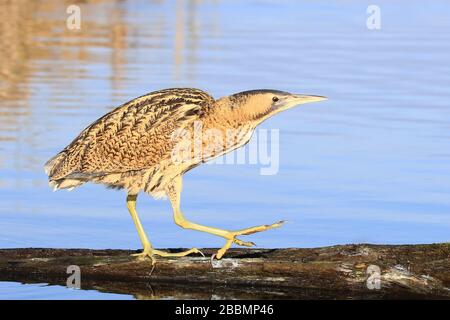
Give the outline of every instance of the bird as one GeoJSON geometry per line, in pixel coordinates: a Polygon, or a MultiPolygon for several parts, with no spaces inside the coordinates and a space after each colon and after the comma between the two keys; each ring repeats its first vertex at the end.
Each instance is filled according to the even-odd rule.
{"type": "Polygon", "coordinates": [[[71,190],[88,182],[98,183],[113,189],[124,189],[126,193],[126,205],[134,223],[142,245],[142,252],[133,255],[140,259],[151,259],[153,265],[156,256],[167,257],[180,257],[196,253],[203,254],[197,247],[181,252],[168,252],[155,249],[148,239],[136,210],[137,195],[143,192],[157,199],[168,198],[172,206],[174,222],[182,228],[200,231],[224,238],[226,243],[210,258],[221,259],[232,244],[250,247],[256,245],[252,242],[242,241],[239,237],[279,227],[284,221],[235,230],[225,230],[188,221],[180,208],[183,175],[197,166],[243,146],[249,142],[257,126],[270,117],[298,105],[326,100],[324,96],[297,94],[269,89],[262,89],[245,91],[215,99],[205,91],[193,88],[169,88],[148,93],[125,103],[110,111],[88,126],[65,148],[45,163],[44,167],[49,179],[49,184],[54,190],[63,189],[71,190]],[[196,135],[201,137],[191,138],[196,135]]]}

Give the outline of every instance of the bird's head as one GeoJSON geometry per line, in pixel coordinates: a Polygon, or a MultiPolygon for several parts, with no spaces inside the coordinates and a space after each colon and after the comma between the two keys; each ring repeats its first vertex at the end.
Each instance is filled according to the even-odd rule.
{"type": "Polygon", "coordinates": [[[298,94],[292,94],[284,91],[261,89],[263,90],[254,90],[241,92],[227,97],[228,102],[233,112],[237,113],[246,120],[253,121],[259,123],[272,116],[280,112],[302,104],[325,100],[328,98],[321,96],[298,94]]]}

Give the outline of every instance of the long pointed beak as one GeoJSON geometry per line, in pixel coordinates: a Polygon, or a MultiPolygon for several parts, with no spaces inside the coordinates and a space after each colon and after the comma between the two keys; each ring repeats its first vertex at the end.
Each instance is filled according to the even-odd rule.
{"type": "Polygon", "coordinates": [[[310,95],[298,94],[291,94],[282,99],[281,99],[279,103],[275,105],[276,109],[279,111],[285,110],[293,107],[299,105],[313,102],[317,102],[327,100],[327,98],[323,96],[310,95]]]}
{"type": "Polygon", "coordinates": [[[284,97],[278,102],[274,104],[273,109],[276,113],[286,110],[299,105],[313,102],[317,102],[327,100],[327,98],[323,96],[312,95],[296,94],[289,94],[284,97]]]}
{"type": "Polygon", "coordinates": [[[327,100],[327,98],[323,96],[310,95],[296,94],[292,94],[293,97],[297,103],[298,104],[303,104],[307,103],[316,102],[327,100]]]}

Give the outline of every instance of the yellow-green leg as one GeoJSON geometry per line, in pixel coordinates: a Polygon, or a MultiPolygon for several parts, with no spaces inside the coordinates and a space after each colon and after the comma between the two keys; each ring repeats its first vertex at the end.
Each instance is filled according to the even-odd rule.
{"type": "Polygon", "coordinates": [[[127,199],[127,207],[129,211],[137,230],[138,234],[143,246],[143,252],[138,254],[133,254],[133,256],[136,256],[140,259],[150,258],[153,266],[155,260],[154,255],[166,257],[180,257],[188,255],[192,253],[199,253],[204,256],[202,252],[196,248],[193,248],[189,250],[177,253],[170,253],[154,249],[149,241],[143,228],[137,213],[136,209],[136,205],[137,195],[128,194],[127,199]]]}
{"type": "Polygon", "coordinates": [[[195,230],[213,234],[224,238],[227,240],[224,246],[218,250],[217,254],[212,256],[220,259],[231,246],[234,243],[241,246],[246,246],[250,247],[256,245],[252,242],[247,242],[236,238],[236,236],[247,235],[279,227],[285,222],[281,221],[268,225],[262,225],[239,230],[231,231],[197,224],[186,220],[181,211],[180,206],[180,197],[182,186],[182,180],[181,176],[177,176],[167,188],[166,192],[171,202],[173,210],[175,223],[183,228],[195,230]]]}

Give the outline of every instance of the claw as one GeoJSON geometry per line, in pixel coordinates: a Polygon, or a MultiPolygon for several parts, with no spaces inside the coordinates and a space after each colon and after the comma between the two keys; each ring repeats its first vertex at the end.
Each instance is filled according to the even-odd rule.
{"type": "Polygon", "coordinates": [[[206,256],[204,254],[201,250],[194,248],[195,250],[194,249],[193,253],[198,253],[202,255],[204,257],[206,256]]]}
{"type": "Polygon", "coordinates": [[[253,242],[248,242],[240,240],[240,239],[235,238],[234,237],[233,242],[236,244],[240,246],[244,246],[249,247],[255,246],[257,245],[253,242]]]}
{"type": "Polygon", "coordinates": [[[164,257],[180,257],[188,255],[192,253],[199,253],[204,257],[206,256],[199,249],[195,248],[186,251],[175,253],[171,253],[163,251],[157,250],[152,248],[150,249],[144,249],[143,253],[132,254],[132,256],[136,256],[139,260],[145,260],[146,257],[150,258],[152,262],[152,266],[154,265],[156,261],[154,257],[156,255],[158,255],[164,257]]]}

